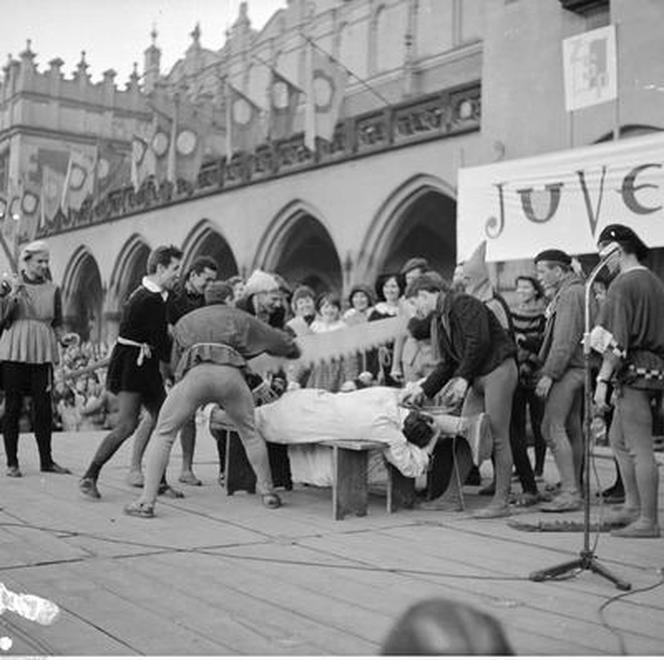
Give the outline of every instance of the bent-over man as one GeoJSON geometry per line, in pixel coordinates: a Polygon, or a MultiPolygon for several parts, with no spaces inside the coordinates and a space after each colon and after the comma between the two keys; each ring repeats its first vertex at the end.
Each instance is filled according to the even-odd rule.
{"type": "Polygon", "coordinates": [[[493,518],[510,515],[509,499],[512,464],[512,457],[509,439],[509,427],[513,393],[517,384],[516,347],[496,317],[482,302],[468,295],[454,293],[436,272],[427,272],[412,282],[405,295],[414,300],[419,313],[424,316],[432,313],[431,330],[432,344],[439,356],[439,362],[429,376],[421,383],[405,389],[401,399],[407,403],[419,403],[426,397],[433,398],[445,385],[452,400],[463,401],[462,415],[467,417],[482,412],[488,413],[494,441],[496,486],[495,493],[489,506],[475,512],[474,516],[480,518],[493,518]]]}
{"type": "Polygon", "coordinates": [[[257,479],[256,487],[266,508],[278,508],[282,502],[274,490],[266,445],[256,430],[252,395],[244,376],[246,360],[264,352],[288,358],[297,358],[300,352],[292,337],[284,332],[274,329],[243,311],[223,304],[227,295],[227,286],[220,282],[209,283],[205,293],[207,306],[185,315],[176,325],[173,331],[173,351],[171,363],[175,370],[176,383],[169,393],[159,415],[152,445],[148,452],[145,483],[141,497],[124,508],[128,515],[147,518],[154,516],[154,504],[158,493],[159,481],[166,470],[172,446],[178,431],[200,406],[214,401],[222,406],[235,426],[257,479]]]}

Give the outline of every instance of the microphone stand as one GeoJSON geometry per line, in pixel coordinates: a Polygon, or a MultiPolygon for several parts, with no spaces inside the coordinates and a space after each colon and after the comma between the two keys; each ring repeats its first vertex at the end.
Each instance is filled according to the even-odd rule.
{"type": "Polygon", "coordinates": [[[591,376],[590,315],[590,299],[593,283],[600,272],[617,248],[617,244],[613,243],[600,252],[600,261],[590,274],[585,284],[585,322],[583,343],[585,387],[584,394],[584,420],[583,429],[584,451],[583,489],[584,501],[584,520],[583,547],[579,554],[579,558],[531,573],[528,579],[538,582],[554,579],[575,569],[580,571],[588,570],[601,576],[614,583],[618,589],[628,592],[631,588],[631,584],[619,578],[598,562],[590,545],[590,491],[591,431],[591,413],[593,388],[591,376]]]}

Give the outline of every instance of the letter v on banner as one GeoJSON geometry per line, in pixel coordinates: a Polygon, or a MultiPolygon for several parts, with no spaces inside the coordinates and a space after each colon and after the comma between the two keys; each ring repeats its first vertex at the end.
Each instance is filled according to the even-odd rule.
{"type": "Polygon", "coordinates": [[[602,166],[601,176],[597,201],[596,210],[593,210],[590,195],[586,181],[584,170],[577,170],[577,174],[579,178],[584,197],[587,213],[592,235],[594,238],[597,224],[600,214],[602,200],[604,189],[604,184],[607,168],[606,166],[602,166]]]}

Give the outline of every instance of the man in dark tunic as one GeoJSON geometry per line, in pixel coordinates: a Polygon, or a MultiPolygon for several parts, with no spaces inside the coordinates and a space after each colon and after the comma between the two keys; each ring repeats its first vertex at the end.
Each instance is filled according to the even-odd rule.
{"type": "MultiPolygon", "coordinates": [[[[168,361],[172,342],[168,331],[166,298],[177,282],[182,253],[176,246],[159,246],[148,257],[147,272],[141,284],[131,295],[125,304],[117,341],[112,352],[107,375],[107,389],[118,396],[119,413],[117,425],[103,440],[79,484],[80,493],[95,500],[100,498],[97,482],[101,469],[137,427],[142,405],[150,416],[155,421],[166,395],[162,376],[159,367],[160,361],[168,361]]],[[[167,487],[162,475],[162,484],[167,487]]]]}
{"type": "Polygon", "coordinates": [[[174,343],[171,363],[175,373],[176,383],[169,393],[159,416],[152,446],[148,453],[145,484],[140,499],[126,506],[125,511],[128,515],[149,518],[154,516],[154,504],[158,492],[159,480],[165,472],[172,446],[178,431],[197,408],[210,402],[216,402],[222,407],[237,429],[248,459],[256,474],[256,487],[266,508],[280,507],[280,499],[274,491],[266,444],[256,430],[253,398],[245,378],[246,360],[264,353],[296,359],[300,352],[293,338],[287,333],[273,328],[240,309],[223,304],[226,294],[226,284],[216,282],[209,285],[205,295],[208,305],[184,316],[174,328],[174,343]]]}
{"type": "Polygon", "coordinates": [[[610,533],[615,536],[634,538],[652,538],[661,536],[658,521],[658,493],[659,479],[653,444],[651,398],[661,394],[664,387],[664,284],[641,263],[647,255],[648,249],[634,231],[624,225],[611,224],[602,231],[598,243],[600,250],[615,242],[617,249],[608,264],[609,270],[619,272],[611,284],[597,324],[591,334],[591,346],[602,355],[603,360],[597,379],[594,401],[600,411],[606,404],[608,384],[614,383],[615,410],[609,432],[609,441],[614,451],[625,488],[625,501],[622,509],[609,513],[609,523],[617,527],[610,533]]]}

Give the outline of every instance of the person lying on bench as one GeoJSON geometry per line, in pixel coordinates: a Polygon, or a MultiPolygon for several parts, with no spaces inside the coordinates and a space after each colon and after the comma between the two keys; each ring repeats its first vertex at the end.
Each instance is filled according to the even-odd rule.
{"type": "MultiPolygon", "coordinates": [[[[346,440],[359,440],[378,441],[387,444],[382,455],[406,477],[416,477],[426,473],[438,436],[463,437],[475,460],[484,460],[491,454],[492,440],[487,414],[464,418],[427,410],[421,411],[430,416],[431,433],[426,438],[418,437],[406,420],[413,419],[412,410],[398,405],[399,389],[377,386],[348,392],[333,393],[323,390],[305,388],[289,391],[276,401],[254,409],[256,428],[266,442],[294,445],[311,445],[325,441],[346,440]]],[[[232,428],[228,415],[217,406],[209,410],[211,433],[232,428]]],[[[315,483],[319,480],[296,475],[295,465],[291,462],[294,480],[315,483]]]]}

